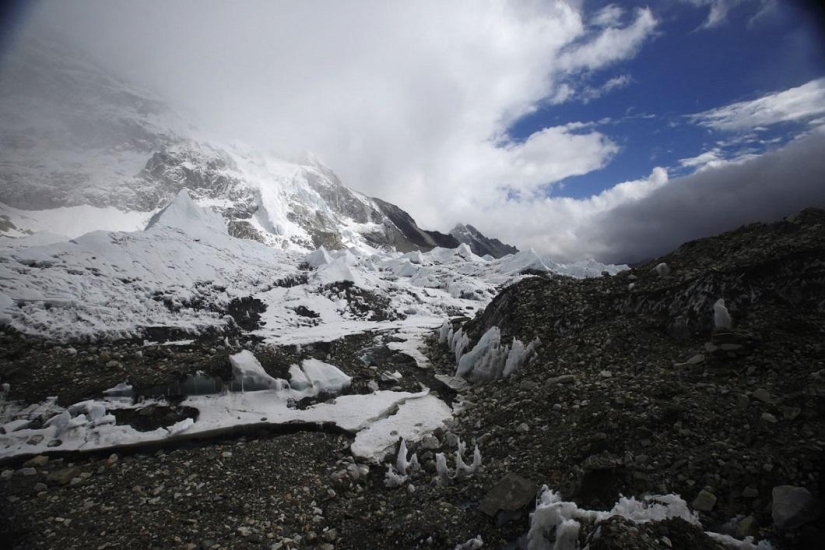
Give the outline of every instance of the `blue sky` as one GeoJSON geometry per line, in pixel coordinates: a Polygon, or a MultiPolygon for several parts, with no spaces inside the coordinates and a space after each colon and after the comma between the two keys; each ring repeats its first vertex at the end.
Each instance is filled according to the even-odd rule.
{"type": "Polygon", "coordinates": [[[176,0],[155,11],[130,0],[46,0],[32,5],[18,31],[21,39],[30,34],[64,35],[113,72],[163,98],[217,144],[237,144],[289,158],[308,150],[335,171],[347,186],[404,207],[422,227],[448,232],[458,222],[472,224],[484,233],[563,261],[590,258],[618,261],[664,252],[682,242],[758,220],[772,220],[806,206],[825,205],[825,140],[825,16],[818,3],[783,0],[657,0],[653,2],[589,0],[425,0],[398,2],[310,0],[291,2],[205,0],[176,0]],[[617,223],[633,211],[637,233],[617,242],[617,223]],[[772,178],[754,177],[754,166],[779,166],[789,173],[771,171],[772,178]],[[673,220],[683,209],[691,214],[677,225],[673,220]]]}
{"type": "MultiPolygon", "coordinates": [[[[825,48],[811,13],[792,2],[772,3],[744,2],[730,10],[724,19],[711,27],[705,27],[709,9],[678,2],[655,2],[650,6],[659,23],[657,32],[634,58],[585,77],[591,86],[597,87],[619,77],[626,84],[592,100],[573,100],[560,105],[547,105],[521,119],[507,130],[514,141],[522,141],[541,128],[577,122],[590,122],[620,145],[620,150],[606,167],[580,176],[569,177],[548,189],[549,195],[582,198],[601,192],[619,182],[645,177],[656,166],[666,166],[671,175],[686,175],[697,168],[681,166],[679,162],[717,148],[730,159],[745,153],[756,154],[780,146],[804,129],[805,122],[780,124],[760,132],[760,138],[771,143],[735,143],[719,146],[719,142],[732,141],[742,133],[717,131],[694,123],[686,116],[803,85],[825,75],[825,48]]],[[[595,12],[611,3],[607,2],[587,2],[585,6],[595,12]]],[[[623,2],[622,7],[646,7],[648,2],[623,2]]]]}

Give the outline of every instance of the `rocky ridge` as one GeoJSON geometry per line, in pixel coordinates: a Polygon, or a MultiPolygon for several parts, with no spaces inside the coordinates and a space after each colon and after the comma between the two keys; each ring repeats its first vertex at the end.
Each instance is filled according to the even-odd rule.
{"type": "Polygon", "coordinates": [[[458,224],[450,231],[450,235],[462,243],[468,244],[473,252],[479,256],[483,256],[488,255],[494,258],[500,258],[509,254],[515,254],[519,251],[516,247],[503,243],[498,239],[486,237],[477,229],[473,226],[468,224],[458,224]]]}

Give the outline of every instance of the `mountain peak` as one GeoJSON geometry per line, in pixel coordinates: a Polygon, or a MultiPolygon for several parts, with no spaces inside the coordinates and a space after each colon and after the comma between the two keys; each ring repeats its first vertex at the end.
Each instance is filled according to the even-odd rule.
{"type": "Polygon", "coordinates": [[[501,240],[488,238],[472,225],[459,223],[450,231],[450,235],[460,242],[467,244],[474,253],[479,256],[489,255],[495,258],[500,258],[509,254],[517,254],[519,251],[516,247],[502,243],[501,240]]]}

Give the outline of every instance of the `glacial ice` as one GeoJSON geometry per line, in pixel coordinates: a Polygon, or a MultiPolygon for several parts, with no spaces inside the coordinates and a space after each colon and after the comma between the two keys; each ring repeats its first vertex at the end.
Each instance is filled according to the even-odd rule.
{"type": "Polygon", "coordinates": [[[714,314],[714,324],[716,329],[726,329],[730,330],[732,327],[732,321],[729,312],[725,305],[725,300],[721,298],[715,302],[713,306],[714,314]]]}
{"type": "Polygon", "coordinates": [[[301,366],[305,378],[309,383],[315,394],[326,393],[337,393],[350,386],[352,378],[333,365],[321,361],[316,359],[311,358],[302,361],[301,366]]]}
{"type": "Polygon", "coordinates": [[[325,248],[322,246],[316,250],[307,255],[304,260],[310,267],[314,268],[318,268],[329,263],[333,261],[332,257],[329,254],[325,248]]]}
{"type": "Polygon", "coordinates": [[[242,391],[254,391],[266,389],[270,389],[278,391],[286,389],[289,384],[284,380],[274,378],[266,373],[262,366],[251,352],[247,350],[244,350],[229,357],[232,368],[234,382],[238,385],[242,391]]]}
{"type": "MultiPolygon", "coordinates": [[[[573,502],[562,500],[560,494],[544,486],[538,499],[535,511],[531,514],[527,546],[528,550],[577,550],[577,538],[580,521],[597,523],[617,515],[635,523],[644,523],[675,518],[679,518],[693,525],[702,527],[697,514],[689,509],[687,503],[676,494],[646,496],[641,501],[631,497],[621,497],[610,511],[597,511],[581,509],[573,502]],[[555,528],[555,537],[552,547],[549,537],[555,528]]],[[[740,541],[728,536],[710,532],[705,532],[708,536],[731,547],[741,550],[772,550],[772,546],[764,540],[755,546],[750,538],[740,541]]]]}
{"type": "Polygon", "coordinates": [[[460,376],[472,382],[485,382],[508,377],[531,357],[540,343],[538,338],[525,347],[521,341],[514,338],[512,345],[501,345],[501,335],[498,327],[493,327],[484,333],[472,350],[460,356],[455,376],[460,376]]]}

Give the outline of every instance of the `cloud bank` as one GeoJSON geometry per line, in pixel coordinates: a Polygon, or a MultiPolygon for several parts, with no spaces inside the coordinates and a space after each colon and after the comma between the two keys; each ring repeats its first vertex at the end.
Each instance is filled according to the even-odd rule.
{"type": "Polygon", "coordinates": [[[107,65],[140,82],[148,82],[220,135],[286,154],[311,149],[351,187],[402,205],[423,225],[444,230],[465,219],[468,209],[479,209],[513,193],[529,196],[562,179],[604,167],[618,151],[617,144],[600,132],[575,124],[542,128],[524,140],[513,141],[506,132],[515,121],[539,108],[564,85],[584,96],[603,95],[626,84],[630,77],[612,73],[612,67],[634,56],[653,36],[658,23],[649,9],[626,10],[613,5],[589,19],[578,2],[517,0],[512,1],[478,0],[469,10],[464,2],[436,0],[409,2],[277,2],[247,0],[240,6],[230,2],[180,0],[156,9],[121,1],[78,0],[46,3],[34,19],[35,28],[59,27],[107,65]],[[596,91],[585,86],[596,71],[604,71],[604,85],[596,91]]]}
{"type": "Polygon", "coordinates": [[[773,221],[811,206],[825,208],[825,134],[818,133],[792,143],[782,149],[768,153],[742,164],[732,164],[704,171],[676,180],[651,192],[639,201],[628,202],[594,217],[590,226],[583,236],[585,242],[593,242],[599,251],[595,255],[607,262],[627,261],[636,262],[668,252],[682,243],[758,221],[773,221]]]}
{"type": "MultiPolygon", "coordinates": [[[[758,219],[771,219],[823,201],[823,135],[816,129],[825,124],[825,79],[685,117],[711,134],[730,133],[738,145],[742,133],[757,134],[762,127],[783,123],[805,124],[810,136],[762,157],[750,152],[732,155],[718,145],[673,167],[655,167],[647,177],[621,183],[586,199],[555,196],[555,183],[603,168],[621,152],[621,145],[597,125],[583,121],[543,127],[521,140],[507,134],[515,122],[549,105],[592,101],[634,83],[626,64],[662,32],[651,9],[628,10],[615,3],[588,14],[580,1],[477,0],[471,9],[459,1],[379,2],[356,0],[347,3],[312,0],[290,3],[248,0],[241,5],[213,0],[181,0],[148,8],[146,4],[114,0],[54,0],[38,4],[26,32],[45,33],[58,28],[109,67],[140,84],[148,85],[219,137],[287,155],[311,149],[351,187],[397,204],[411,213],[422,226],[445,231],[457,222],[471,223],[486,234],[566,260],[594,257],[604,261],[634,261],[660,254],[684,241],[758,219]],[[668,171],[700,170],[690,177],[668,178],[668,171]]],[[[743,0],[682,0],[709,11],[702,30],[719,27],[743,0]]]]}

